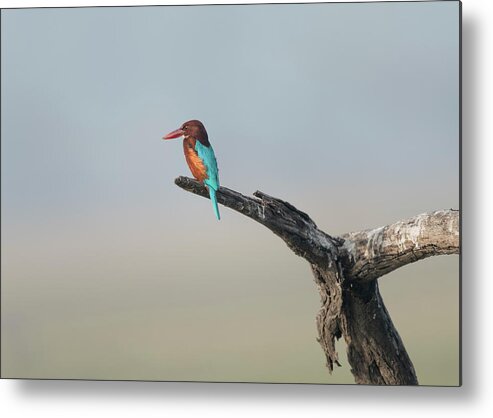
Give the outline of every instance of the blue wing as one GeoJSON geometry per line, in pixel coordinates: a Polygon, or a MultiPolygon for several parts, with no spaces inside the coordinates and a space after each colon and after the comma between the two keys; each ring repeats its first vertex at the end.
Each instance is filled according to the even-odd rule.
{"type": "Polygon", "coordinates": [[[203,182],[207,185],[217,191],[219,189],[220,183],[219,185],[218,168],[217,163],[213,149],[211,145],[207,147],[203,145],[197,140],[195,147],[195,151],[196,150],[199,157],[203,162],[206,167],[208,178],[203,182]]]}
{"type": "Polygon", "coordinates": [[[203,181],[209,188],[209,192],[216,218],[220,221],[220,216],[216,196],[216,192],[219,188],[219,183],[217,162],[215,156],[212,146],[210,145],[207,147],[203,145],[197,140],[195,147],[195,151],[196,150],[199,157],[203,162],[206,168],[208,178],[203,181]]]}

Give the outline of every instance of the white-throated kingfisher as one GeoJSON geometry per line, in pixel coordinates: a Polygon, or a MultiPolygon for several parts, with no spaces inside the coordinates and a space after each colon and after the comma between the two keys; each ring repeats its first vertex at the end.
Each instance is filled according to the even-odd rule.
{"type": "Polygon", "coordinates": [[[182,124],[180,128],[171,132],[162,138],[166,140],[184,137],[183,146],[186,161],[194,177],[199,181],[203,182],[208,188],[210,197],[216,217],[219,221],[220,217],[216,196],[216,192],[220,187],[219,183],[217,162],[215,156],[214,151],[208,139],[208,134],[202,122],[195,120],[191,120],[182,124]]]}

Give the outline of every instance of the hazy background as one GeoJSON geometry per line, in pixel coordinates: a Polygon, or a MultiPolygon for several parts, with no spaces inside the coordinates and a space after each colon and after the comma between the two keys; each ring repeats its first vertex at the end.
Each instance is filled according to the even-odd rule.
{"type": "MultiPolygon", "coordinates": [[[[402,3],[1,10],[2,283],[2,377],[353,383],[342,341],[339,345],[343,366],[329,376],[317,338],[315,317],[320,304],[308,264],[265,228],[221,206],[222,221],[216,222],[210,202],[180,190],[172,182],[177,175],[189,175],[180,141],[161,142],[161,137],[191,117],[204,121],[218,159],[222,184],[248,194],[258,189],[287,200],[311,215],[323,230],[335,234],[382,225],[426,211],[459,207],[458,2],[402,3]]],[[[457,385],[459,365],[459,273],[457,256],[432,258],[403,268],[379,280],[383,297],[413,361],[421,384],[457,385]]]]}

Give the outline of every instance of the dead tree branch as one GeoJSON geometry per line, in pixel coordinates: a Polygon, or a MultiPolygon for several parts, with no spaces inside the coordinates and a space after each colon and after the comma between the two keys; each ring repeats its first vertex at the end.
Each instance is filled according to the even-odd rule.
{"type": "Polygon", "coordinates": [[[349,274],[354,280],[368,281],[373,280],[407,264],[432,256],[438,255],[459,254],[459,210],[442,210],[429,213],[424,213],[407,220],[397,222],[387,226],[375,229],[345,234],[341,237],[344,241],[344,248],[349,259],[346,263],[350,267],[349,274]]]}
{"type": "MultiPolygon", "coordinates": [[[[304,258],[310,263],[321,297],[322,306],[317,318],[318,339],[325,353],[328,368],[331,373],[335,365],[340,365],[334,342],[343,336],[347,345],[348,358],[356,383],[396,385],[413,385],[418,384],[414,368],[401,339],[393,324],[379,292],[377,278],[407,264],[434,255],[459,254],[459,213],[453,209],[424,214],[377,229],[350,233],[336,238],[320,230],[309,216],[288,203],[258,191],[250,198],[230,189],[221,187],[217,194],[218,202],[264,225],[283,240],[294,253],[304,258]]],[[[174,182],[180,187],[195,194],[208,198],[208,191],[201,182],[185,177],[178,177],[174,182]]]]}
{"type": "MultiPolygon", "coordinates": [[[[219,203],[236,211],[260,223],[284,240],[289,247],[298,255],[316,264],[325,265],[331,260],[337,244],[341,242],[320,231],[315,224],[307,214],[297,209],[289,203],[273,197],[259,191],[254,192],[254,197],[248,197],[228,188],[221,187],[217,193],[217,199],[219,203]]],[[[209,199],[209,193],[203,184],[193,179],[186,177],[178,177],[174,180],[178,186],[188,191],[209,199]]]]}

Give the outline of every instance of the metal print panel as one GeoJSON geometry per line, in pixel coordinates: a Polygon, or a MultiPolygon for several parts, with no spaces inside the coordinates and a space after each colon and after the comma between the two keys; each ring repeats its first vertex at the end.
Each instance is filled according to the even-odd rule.
{"type": "Polygon", "coordinates": [[[1,376],[7,378],[405,385],[460,386],[460,168],[460,3],[456,1],[310,4],[3,9],[1,13],[2,230],[1,265],[1,376]]]}

